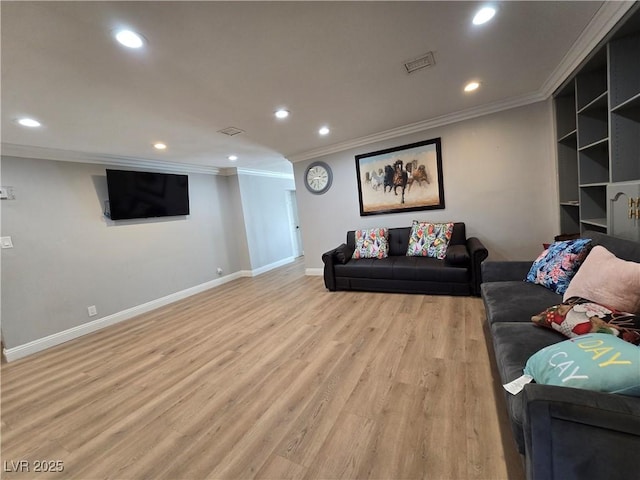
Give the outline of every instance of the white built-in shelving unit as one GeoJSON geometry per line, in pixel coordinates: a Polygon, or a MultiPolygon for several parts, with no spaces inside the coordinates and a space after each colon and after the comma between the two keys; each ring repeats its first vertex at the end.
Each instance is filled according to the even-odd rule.
{"type": "Polygon", "coordinates": [[[640,9],[636,8],[615,30],[608,40],[594,51],[572,77],[567,80],[554,96],[556,122],[559,186],[560,230],[563,234],[581,233],[589,229],[640,241],[640,9]]]}

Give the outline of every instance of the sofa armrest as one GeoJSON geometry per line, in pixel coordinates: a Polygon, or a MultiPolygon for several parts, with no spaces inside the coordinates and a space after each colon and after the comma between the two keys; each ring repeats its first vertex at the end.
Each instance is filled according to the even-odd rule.
{"type": "Polygon", "coordinates": [[[578,479],[582,480],[612,478],[621,479],[638,479],[637,455],[640,450],[640,398],[564,387],[528,384],[522,393],[525,411],[523,422],[527,479],[564,480],[578,479]]]}
{"type": "Polygon", "coordinates": [[[331,291],[335,291],[336,289],[335,275],[334,266],[337,261],[336,255],[341,246],[335,248],[322,254],[322,260],[324,264],[324,271],[323,273],[325,285],[326,288],[331,291]]]}
{"type": "Polygon", "coordinates": [[[488,255],[488,251],[481,241],[476,237],[469,237],[466,242],[467,247],[471,260],[471,283],[472,293],[477,296],[480,295],[480,285],[482,282],[482,264],[488,255]]]}
{"type": "Polygon", "coordinates": [[[532,265],[532,261],[490,261],[482,263],[482,282],[513,281],[524,281],[532,265]]]}

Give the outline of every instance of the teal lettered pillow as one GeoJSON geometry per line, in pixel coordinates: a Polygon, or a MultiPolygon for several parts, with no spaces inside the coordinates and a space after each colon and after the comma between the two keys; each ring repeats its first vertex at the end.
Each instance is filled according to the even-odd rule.
{"type": "Polygon", "coordinates": [[[569,387],[635,396],[640,396],[640,347],[624,341],[612,335],[600,333],[593,333],[580,336],[546,347],[534,354],[527,362],[523,373],[531,376],[537,383],[551,385],[569,387]]]}

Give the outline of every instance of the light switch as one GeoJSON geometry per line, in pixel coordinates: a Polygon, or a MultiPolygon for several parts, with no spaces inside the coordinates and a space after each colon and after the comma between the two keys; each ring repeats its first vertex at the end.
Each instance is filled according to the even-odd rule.
{"type": "Polygon", "coordinates": [[[12,240],[10,236],[6,236],[4,237],[0,237],[0,241],[2,249],[7,248],[13,248],[13,245],[12,240]]]}

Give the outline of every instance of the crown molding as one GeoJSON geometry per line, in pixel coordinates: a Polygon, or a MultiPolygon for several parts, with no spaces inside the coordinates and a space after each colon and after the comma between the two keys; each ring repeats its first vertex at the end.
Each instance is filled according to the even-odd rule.
{"type": "MultiPolygon", "coordinates": [[[[300,162],[419,132],[542,101],[548,99],[610,33],[619,21],[637,5],[637,1],[623,0],[621,1],[604,1],[592,19],[551,74],[537,92],[532,93],[448,114],[358,138],[290,155],[286,158],[293,163],[300,162]]],[[[252,175],[279,178],[292,179],[294,174],[241,168],[224,168],[131,157],[126,157],[6,143],[1,144],[2,155],[26,158],[31,158],[82,163],[103,164],[133,168],[156,169],[169,172],[200,173],[218,175],[252,175]]]]}
{"type": "Polygon", "coordinates": [[[328,155],[422,131],[435,128],[534,103],[547,100],[572,72],[577,68],[599,43],[603,41],[615,26],[636,3],[635,1],[604,1],[592,19],[571,47],[560,63],[537,92],[445,115],[431,119],[399,127],[363,137],[287,156],[288,160],[294,163],[300,162],[328,155]]]}
{"type": "Polygon", "coordinates": [[[89,153],[70,150],[48,148],[44,147],[29,146],[7,143],[1,143],[1,150],[2,156],[8,156],[80,163],[98,164],[134,168],[140,168],[178,173],[195,173],[219,175],[221,170],[216,167],[146,159],[133,157],[115,156],[104,154],[89,153]]]}
{"type": "Polygon", "coordinates": [[[247,175],[274,178],[294,180],[294,176],[293,173],[260,170],[238,167],[239,168],[233,167],[221,169],[221,175],[229,176],[238,175],[247,175]]]}
{"type": "Polygon", "coordinates": [[[287,156],[288,161],[295,163],[364,146],[383,141],[455,123],[506,110],[539,102],[547,98],[540,93],[534,93],[500,101],[485,105],[448,114],[388,130],[374,134],[339,143],[316,149],[287,156]]]}
{"type": "Polygon", "coordinates": [[[604,1],[594,16],[556,68],[547,79],[540,89],[540,94],[549,98],[580,65],[608,35],[618,23],[635,5],[636,1],[604,1]]]}

